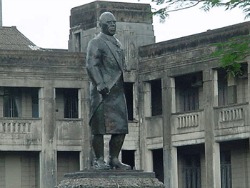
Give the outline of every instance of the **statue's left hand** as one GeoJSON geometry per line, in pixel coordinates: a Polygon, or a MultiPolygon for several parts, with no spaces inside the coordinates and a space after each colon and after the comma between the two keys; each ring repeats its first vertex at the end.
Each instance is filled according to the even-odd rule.
{"type": "Polygon", "coordinates": [[[98,84],[97,87],[98,92],[103,95],[108,95],[110,91],[108,87],[107,88],[106,84],[102,83],[103,84],[98,84]]]}

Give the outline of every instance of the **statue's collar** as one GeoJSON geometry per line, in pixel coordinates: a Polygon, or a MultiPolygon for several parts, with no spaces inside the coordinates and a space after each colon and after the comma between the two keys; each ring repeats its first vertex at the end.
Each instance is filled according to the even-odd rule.
{"type": "Polygon", "coordinates": [[[117,38],[113,36],[107,35],[101,32],[100,35],[100,37],[107,41],[111,42],[113,44],[118,47],[121,47],[121,45],[117,38]]]}

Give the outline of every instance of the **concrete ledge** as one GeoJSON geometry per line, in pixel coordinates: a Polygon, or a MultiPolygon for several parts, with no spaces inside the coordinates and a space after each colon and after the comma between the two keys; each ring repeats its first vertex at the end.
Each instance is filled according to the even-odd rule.
{"type": "Polygon", "coordinates": [[[104,171],[96,170],[86,170],[78,172],[65,174],[64,178],[56,188],[119,188],[140,188],[138,187],[147,188],[164,188],[164,186],[156,177],[155,179],[155,174],[152,172],[146,172],[134,170],[129,171],[111,170],[104,171]]]}

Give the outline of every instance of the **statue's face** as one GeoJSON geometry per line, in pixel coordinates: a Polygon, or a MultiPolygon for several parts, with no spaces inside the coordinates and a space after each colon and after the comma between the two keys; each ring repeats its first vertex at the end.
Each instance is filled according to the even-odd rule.
{"type": "Polygon", "coordinates": [[[115,17],[111,14],[105,14],[101,17],[100,24],[103,34],[104,33],[108,35],[113,36],[116,32],[116,21],[115,17]]]}

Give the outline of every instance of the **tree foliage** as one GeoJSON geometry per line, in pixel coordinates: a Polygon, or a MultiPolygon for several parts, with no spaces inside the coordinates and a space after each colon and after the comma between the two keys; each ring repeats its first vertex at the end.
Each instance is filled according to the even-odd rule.
{"type": "Polygon", "coordinates": [[[222,68],[226,70],[227,74],[232,76],[234,77],[238,76],[242,74],[241,65],[241,64],[250,53],[250,35],[245,35],[241,36],[237,36],[230,39],[228,41],[214,44],[215,45],[217,49],[215,51],[212,55],[214,57],[218,57],[219,59],[219,63],[222,68]]]}
{"type": "Polygon", "coordinates": [[[245,13],[246,17],[246,18],[250,17],[250,0],[151,0],[154,4],[155,2],[157,8],[154,8],[153,13],[157,15],[159,15],[161,20],[164,21],[166,17],[168,17],[170,12],[180,11],[181,10],[186,9],[200,5],[199,6],[205,11],[209,11],[211,8],[216,7],[224,7],[226,11],[227,10],[230,10],[236,8],[241,8],[244,13],[245,13]]]}

